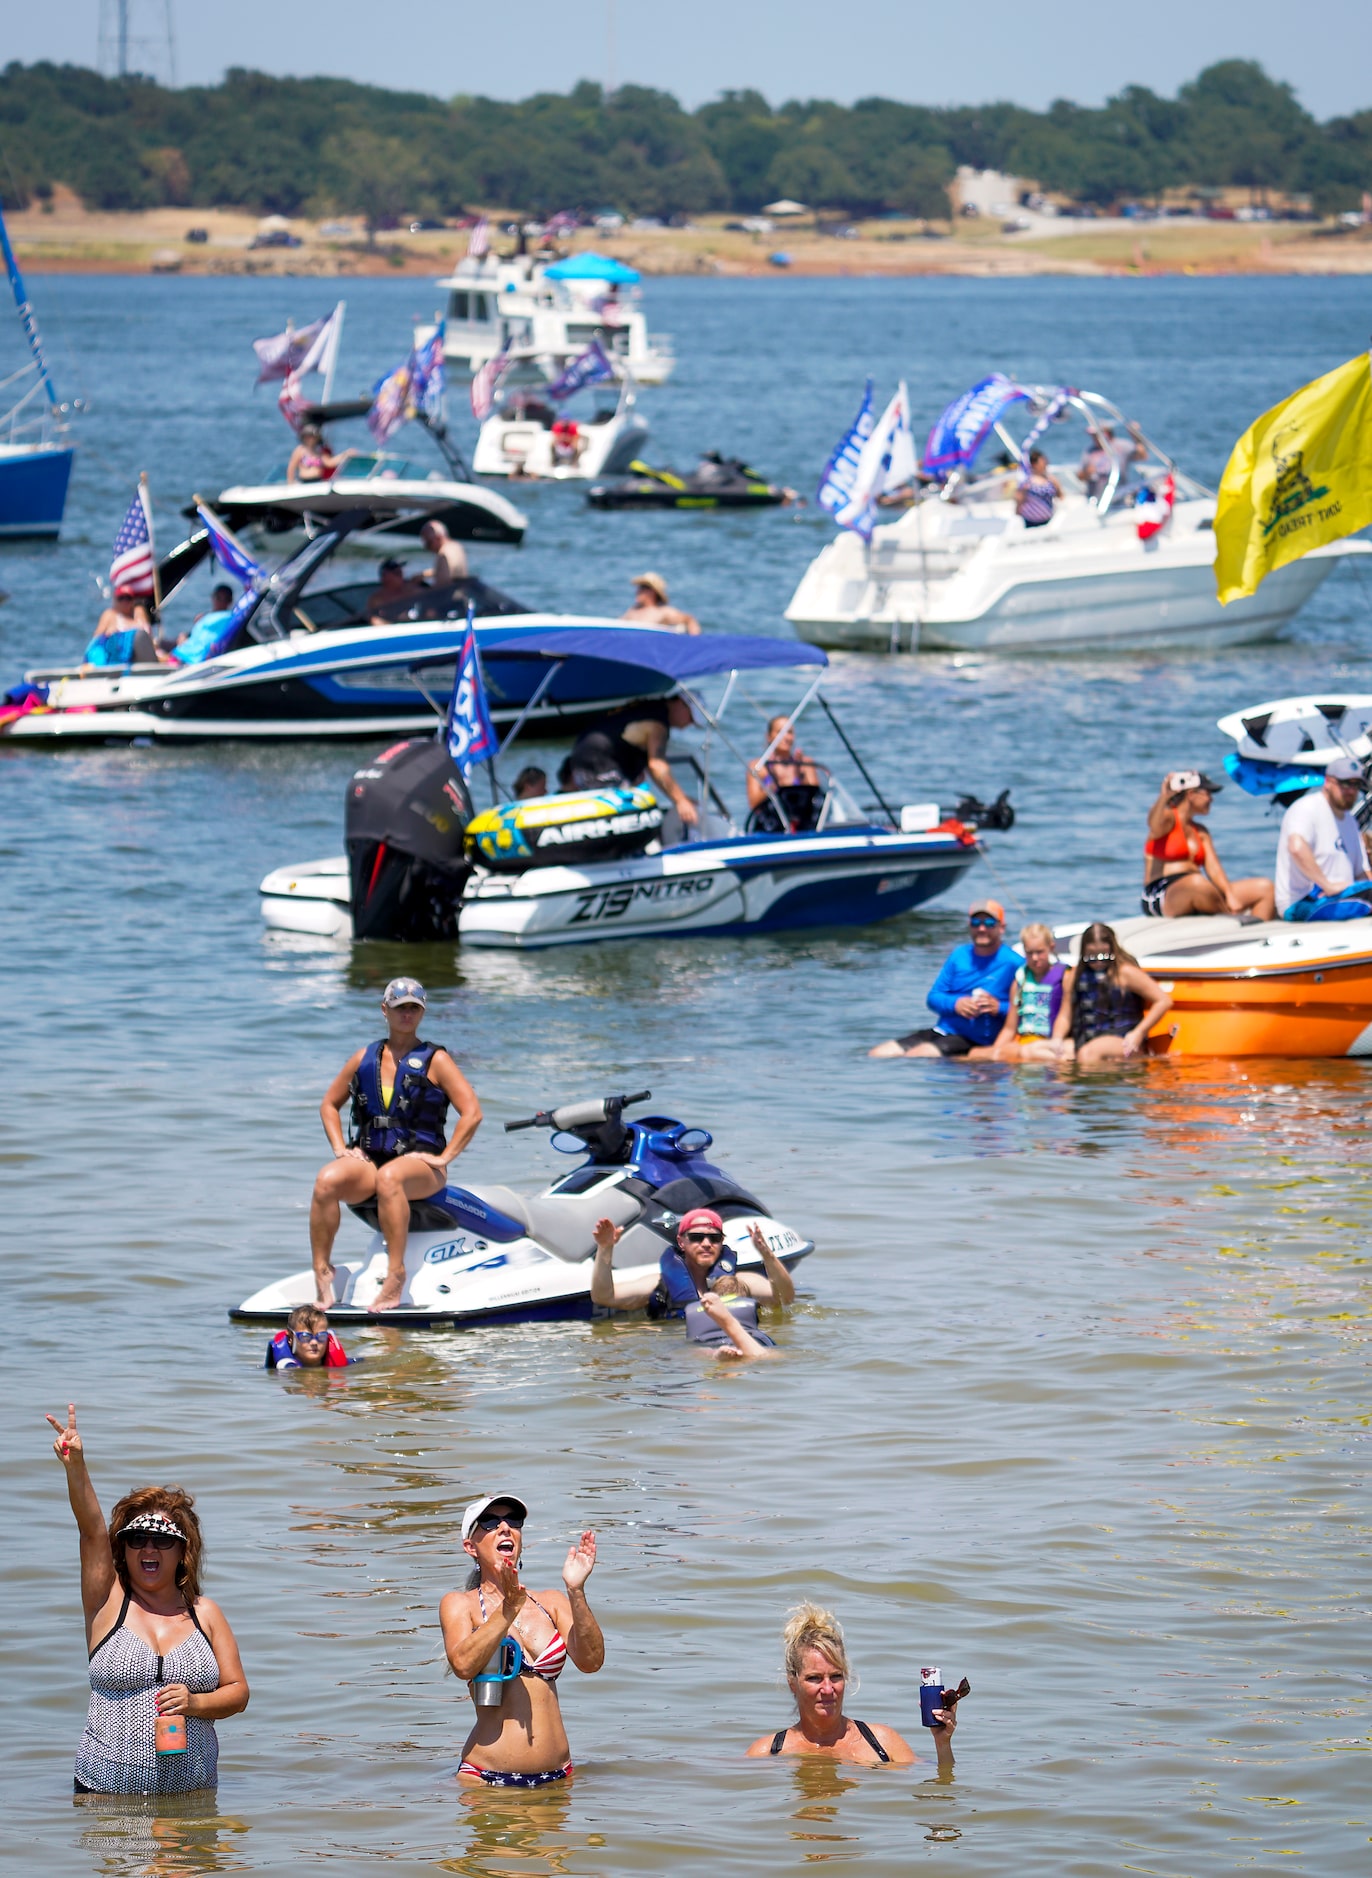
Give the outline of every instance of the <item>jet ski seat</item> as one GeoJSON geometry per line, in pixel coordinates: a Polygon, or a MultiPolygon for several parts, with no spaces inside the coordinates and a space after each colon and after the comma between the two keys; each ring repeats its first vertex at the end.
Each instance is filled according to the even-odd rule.
{"type": "Polygon", "coordinates": [[[503,1213],[520,1220],[530,1235],[565,1262],[579,1263],[594,1253],[593,1227],[600,1218],[608,1217],[618,1226],[627,1226],[642,1214],[642,1203],[618,1185],[584,1195],[524,1196],[502,1186],[482,1186],[477,1197],[503,1213]]]}

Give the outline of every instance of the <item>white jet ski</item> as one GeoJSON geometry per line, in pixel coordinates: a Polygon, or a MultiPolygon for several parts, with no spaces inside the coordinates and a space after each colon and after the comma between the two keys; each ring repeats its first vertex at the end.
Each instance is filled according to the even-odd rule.
{"type": "MultiPolygon", "coordinates": [[[[525,1197],[504,1186],[449,1187],[432,1199],[413,1202],[401,1306],[373,1316],[367,1309],[380,1290],[388,1264],[373,1202],[351,1208],[374,1232],[360,1256],[335,1255],[337,1303],[329,1311],[332,1326],[379,1324],[413,1329],[587,1319],[597,1312],[590,1299],[594,1223],[606,1216],[625,1229],[612,1257],[616,1271],[636,1277],[657,1273],[683,1215],[695,1206],[711,1206],[723,1219],[726,1247],[740,1269],[762,1268],[749,1229],[757,1222],[780,1261],[789,1269],[815,1249],[813,1243],[773,1218],[764,1204],[706,1158],[713,1137],[660,1114],[624,1121],[624,1108],[650,1099],[646,1092],[569,1103],[505,1125],[506,1132],[537,1127],[551,1128],[554,1147],[585,1156],[580,1165],[537,1195],[525,1197]]],[[[257,1291],[229,1314],[234,1321],[281,1326],[293,1308],[316,1300],[313,1274],[308,1267],[257,1291]]]]}

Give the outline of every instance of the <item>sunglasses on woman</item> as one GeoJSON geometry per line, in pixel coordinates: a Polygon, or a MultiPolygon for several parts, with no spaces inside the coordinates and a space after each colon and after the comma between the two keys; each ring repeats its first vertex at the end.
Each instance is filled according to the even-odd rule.
{"type": "Polygon", "coordinates": [[[507,1515],[487,1515],[477,1520],[476,1524],[477,1530],[486,1533],[494,1531],[503,1525],[517,1532],[522,1532],[525,1523],[524,1516],[507,1515]]]}
{"type": "Polygon", "coordinates": [[[160,1551],[171,1550],[181,1543],[177,1537],[167,1532],[146,1531],[125,1531],[121,1536],[123,1543],[128,1547],[140,1550],[150,1546],[160,1551]]]}
{"type": "Polygon", "coordinates": [[[1108,951],[1088,953],[1083,955],[1083,962],[1089,965],[1100,965],[1113,963],[1114,954],[1108,951]]]}

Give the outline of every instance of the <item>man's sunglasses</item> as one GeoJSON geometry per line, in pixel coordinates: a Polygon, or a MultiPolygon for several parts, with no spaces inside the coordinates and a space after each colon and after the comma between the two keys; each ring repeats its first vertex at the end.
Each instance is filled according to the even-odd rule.
{"type": "Polygon", "coordinates": [[[978,915],[970,917],[969,925],[974,928],[993,928],[1001,923],[992,916],[988,915],[978,915]]]}
{"type": "Polygon", "coordinates": [[[488,1533],[497,1530],[500,1526],[504,1525],[517,1532],[522,1532],[525,1522],[524,1516],[508,1515],[486,1515],[476,1521],[477,1530],[488,1533]]]}
{"type": "Polygon", "coordinates": [[[722,1244],[724,1236],[722,1232],[710,1230],[691,1230],[680,1235],[685,1242],[722,1244]]]}
{"type": "Polygon", "coordinates": [[[161,1551],[171,1550],[182,1542],[174,1535],[158,1531],[148,1531],[126,1531],[120,1535],[125,1546],[141,1550],[149,1546],[161,1551]]]}

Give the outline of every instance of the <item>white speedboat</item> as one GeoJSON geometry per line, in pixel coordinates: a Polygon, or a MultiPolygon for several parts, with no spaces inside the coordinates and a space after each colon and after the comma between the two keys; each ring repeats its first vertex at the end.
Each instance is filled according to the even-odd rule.
{"type": "MultiPolygon", "coordinates": [[[[404,1287],[399,1307],[374,1316],[367,1310],[381,1289],[387,1263],[374,1200],[351,1209],[373,1232],[360,1255],[335,1254],[337,1304],[329,1308],[331,1324],[424,1329],[588,1319],[597,1313],[590,1296],[595,1222],[607,1216],[624,1230],[612,1257],[616,1272],[627,1279],[654,1277],[674,1245],[678,1221],[694,1206],[710,1206],[723,1221],[726,1249],[740,1269],[762,1270],[763,1262],[751,1236],[755,1224],[788,1270],[814,1250],[814,1243],[773,1217],[766,1206],[706,1156],[714,1137],[661,1114],[622,1120],[623,1109],[650,1099],[647,1092],[569,1103],[506,1126],[506,1132],[530,1127],[550,1128],[554,1146],[585,1157],[576,1168],[533,1196],[498,1185],[450,1186],[431,1199],[412,1202],[404,1287]]],[[[238,1322],[280,1326],[294,1308],[317,1297],[312,1272],[307,1268],[261,1288],[228,1314],[238,1322]]]]}
{"type": "Polygon", "coordinates": [[[537,479],[588,480],[625,471],[638,455],[650,427],[636,407],[636,390],[632,378],[625,376],[609,400],[602,394],[590,416],[571,417],[566,406],[555,407],[535,396],[515,390],[482,424],[472,461],[475,474],[487,476],[526,476],[537,479]]]}
{"type": "MultiPolygon", "coordinates": [[[[465,259],[437,284],[444,291],[445,363],[458,376],[471,376],[502,351],[510,355],[507,383],[552,381],[570,361],[595,340],[642,385],[667,383],[676,363],[670,336],[650,333],[638,297],[639,273],[608,257],[582,253],[559,262],[543,262],[524,252],[508,258],[465,259]]],[[[434,331],[433,325],[417,328],[416,345],[422,344],[434,331]]]]}
{"type": "MultiPolygon", "coordinates": [[[[642,787],[605,786],[511,802],[474,815],[461,778],[434,739],[393,747],[358,770],[345,793],[347,855],[273,870],[261,883],[261,911],[269,929],[339,939],[446,940],[478,946],[526,949],[612,938],[744,935],[872,923],[905,913],[955,885],[979,857],[978,825],[1010,827],[1014,816],[1004,798],[990,809],[969,801],[947,816],[931,803],[890,810],[831,713],[830,721],[878,802],[862,808],[821,764],[814,782],[771,789],[759,805],[735,821],[711,771],[710,748],[717,737],[737,756],[719,721],[693,690],[687,694],[711,731],[699,754],[674,750],[671,760],[696,804],[698,823],[689,829],[642,787]]],[[[556,636],[513,621],[487,628],[482,655],[619,662],[636,669],[642,682],[676,679],[682,690],[705,674],[822,662],[822,657],[782,640],[711,635],[690,639],[658,629],[582,627],[556,636]]],[[[817,681],[792,715],[793,722],[820,689],[817,681]]]]}
{"type": "MultiPolygon", "coordinates": [[[[1078,653],[1229,645],[1278,636],[1343,558],[1372,554],[1372,543],[1354,539],[1328,545],[1269,574],[1255,594],[1221,606],[1215,594],[1215,494],[1179,471],[1167,455],[1148,442],[1148,460],[1131,468],[1132,483],[1115,476],[1095,500],[1066,463],[1051,467],[1064,492],[1046,526],[1026,528],[1013,507],[1019,444],[1000,422],[993,432],[1012,465],[922,488],[916,501],[889,523],[875,528],[869,545],[855,531],[840,532],[810,564],[785,613],[802,638],[827,647],[895,652],[937,648],[1010,653],[1078,653]],[[1170,518],[1155,534],[1141,535],[1134,494],[1170,476],[1176,495],[1170,518]]],[[[1127,428],[1122,414],[1098,393],[1080,392],[1066,406],[1085,422],[1127,428]]],[[[1031,388],[1040,410],[1055,396],[1054,388],[1031,388]]]]}

